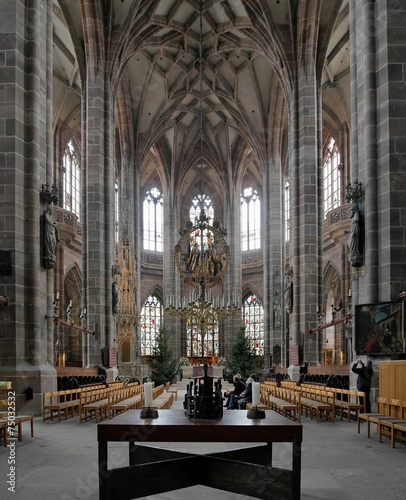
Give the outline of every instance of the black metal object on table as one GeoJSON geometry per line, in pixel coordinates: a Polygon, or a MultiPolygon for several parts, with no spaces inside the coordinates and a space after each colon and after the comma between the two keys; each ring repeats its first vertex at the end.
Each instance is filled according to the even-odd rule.
{"type": "Polygon", "coordinates": [[[187,416],[191,418],[208,419],[221,419],[223,416],[223,399],[221,385],[221,378],[215,381],[215,377],[207,376],[208,367],[207,362],[204,366],[204,375],[199,377],[193,377],[193,380],[188,385],[183,405],[187,416]]]}

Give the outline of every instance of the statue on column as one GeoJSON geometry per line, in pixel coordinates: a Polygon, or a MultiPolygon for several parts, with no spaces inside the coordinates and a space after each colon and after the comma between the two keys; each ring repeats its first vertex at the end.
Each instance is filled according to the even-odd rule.
{"type": "Polygon", "coordinates": [[[349,251],[348,256],[348,260],[352,265],[354,267],[359,267],[362,262],[362,258],[359,250],[360,230],[360,215],[358,210],[353,210],[351,223],[347,245],[349,251]]]}
{"type": "Polygon", "coordinates": [[[361,182],[355,181],[353,186],[350,181],[346,187],[346,199],[347,203],[352,202],[351,215],[351,223],[350,230],[344,232],[349,235],[347,243],[348,249],[348,260],[353,267],[360,267],[362,264],[362,248],[361,239],[363,236],[363,231],[361,227],[362,220],[361,209],[360,211],[361,202],[364,196],[364,189],[361,182]]]}
{"type": "Polygon", "coordinates": [[[59,241],[59,235],[57,225],[53,218],[52,210],[49,206],[44,212],[43,221],[43,264],[46,269],[50,269],[54,268],[56,261],[56,252],[57,244],[59,241]]]}
{"type": "Polygon", "coordinates": [[[287,314],[291,314],[292,313],[293,303],[293,284],[292,280],[293,270],[291,266],[287,266],[285,269],[285,287],[284,292],[285,310],[287,314]]]}

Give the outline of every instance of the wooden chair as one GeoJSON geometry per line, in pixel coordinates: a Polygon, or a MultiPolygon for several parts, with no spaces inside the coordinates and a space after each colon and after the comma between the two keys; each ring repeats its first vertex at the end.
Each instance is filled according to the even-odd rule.
{"type": "Polygon", "coordinates": [[[0,419],[0,436],[3,440],[4,447],[7,447],[8,443],[8,420],[6,419],[0,419]]]}
{"type": "Polygon", "coordinates": [[[360,425],[363,420],[367,422],[367,437],[370,437],[370,418],[375,418],[384,417],[389,415],[389,398],[378,397],[377,400],[378,412],[374,413],[358,413],[357,418],[357,427],[358,435],[360,432],[360,425]]]}

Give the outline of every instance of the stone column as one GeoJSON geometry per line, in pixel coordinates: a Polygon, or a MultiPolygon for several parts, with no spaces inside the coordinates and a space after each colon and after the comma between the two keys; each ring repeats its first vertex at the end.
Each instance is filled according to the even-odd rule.
{"type": "Polygon", "coordinates": [[[12,381],[12,388],[16,393],[18,412],[39,413],[41,406],[41,392],[54,389],[56,385],[55,370],[52,365],[53,358],[51,349],[53,325],[52,321],[53,269],[44,269],[41,257],[41,222],[46,205],[40,198],[41,186],[47,184],[51,187],[54,181],[52,167],[51,79],[49,75],[52,68],[52,0],[34,0],[30,4],[0,0],[0,18],[8,21],[1,24],[0,42],[2,55],[0,87],[3,101],[2,105],[0,134],[1,152],[0,158],[1,182],[4,195],[0,225],[2,236],[0,248],[9,264],[1,277],[0,293],[8,298],[8,305],[0,308],[0,348],[1,356],[0,379],[12,381]],[[28,400],[25,392],[27,388],[33,388],[34,400],[28,400]]]}
{"type": "MultiPolygon", "coordinates": [[[[293,268],[293,307],[290,315],[291,349],[303,347],[304,361],[318,364],[318,351],[317,338],[308,334],[311,326],[316,326],[317,306],[321,302],[322,280],[322,230],[323,208],[321,154],[321,92],[316,73],[315,48],[310,44],[304,48],[297,64],[297,75],[290,110],[290,146],[291,151],[290,164],[291,231],[290,252],[290,262],[293,268]]],[[[311,29],[318,32],[316,13],[313,18],[309,17],[302,21],[309,31],[311,23],[316,23],[311,29]]],[[[297,359],[292,362],[297,366],[297,359]]]]}

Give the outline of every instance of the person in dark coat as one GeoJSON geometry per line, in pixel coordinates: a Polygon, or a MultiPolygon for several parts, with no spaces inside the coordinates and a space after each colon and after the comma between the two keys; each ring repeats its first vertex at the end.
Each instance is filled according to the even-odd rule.
{"type": "MultiPolygon", "coordinates": [[[[352,371],[358,375],[357,380],[357,390],[365,393],[365,410],[367,413],[371,413],[370,393],[371,385],[373,374],[372,361],[368,360],[366,366],[361,360],[357,360],[352,367],[352,371]]],[[[363,398],[360,398],[360,404],[364,404],[363,398]]]]}
{"type": "Polygon", "coordinates": [[[255,382],[254,378],[250,377],[249,377],[246,382],[247,386],[244,392],[243,391],[238,399],[237,398],[238,409],[245,409],[247,403],[252,403],[252,383],[255,382]]]}
{"type": "Polygon", "coordinates": [[[240,396],[240,395],[246,388],[246,384],[244,383],[240,374],[237,374],[233,376],[233,380],[234,390],[232,391],[227,391],[225,394],[226,397],[228,397],[225,406],[228,409],[235,409],[236,407],[236,398],[240,396]]]}

